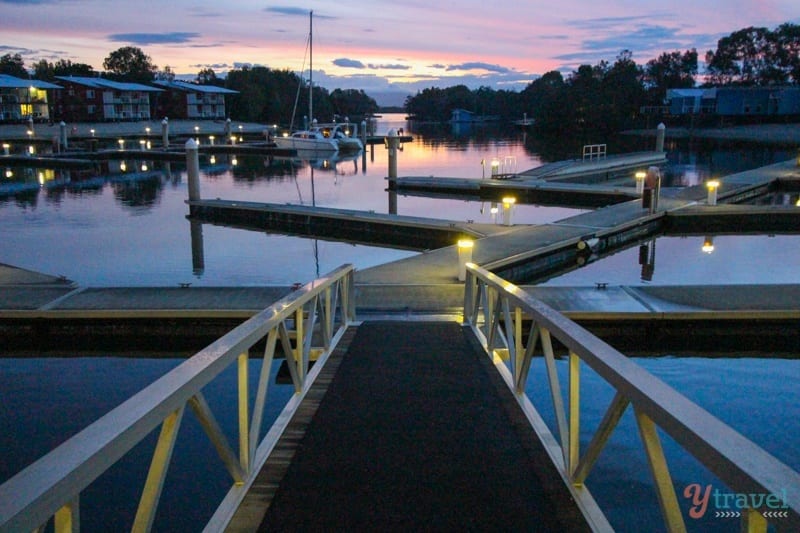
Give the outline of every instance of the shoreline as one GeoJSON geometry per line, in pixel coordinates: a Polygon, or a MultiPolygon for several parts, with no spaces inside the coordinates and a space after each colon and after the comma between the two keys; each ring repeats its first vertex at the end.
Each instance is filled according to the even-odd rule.
{"type": "MultiPolygon", "coordinates": [[[[161,137],[162,128],[161,119],[154,119],[129,122],[96,122],[66,123],[68,137],[92,137],[91,129],[95,131],[94,136],[99,137],[133,136],[138,135],[147,136],[146,128],[150,128],[149,137],[161,137]]],[[[169,120],[169,135],[210,135],[221,136],[226,131],[226,120],[216,119],[192,120],[188,119],[169,120]],[[195,130],[196,125],[199,129],[195,130]]],[[[0,140],[13,140],[26,139],[29,127],[27,123],[18,124],[0,124],[0,140]]],[[[254,123],[231,120],[230,125],[232,133],[262,134],[270,126],[254,123]]],[[[60,135],[60,123],[35,123],[33,129],[35,139],[49,139],[60,135]]]]}
{"type": "MultiPolygon", "coordinates": [[[[699,139],[725,141],[748,142],[777,145],[800,145],[800,122],[790,124],[765,124],[704,128],[666,127],[666,138],[679,139],[699,139]]],[[[656,128],[628,130],[621,132],[622,135],[636,135],[650,137],[656,137],[656,128]]]]}

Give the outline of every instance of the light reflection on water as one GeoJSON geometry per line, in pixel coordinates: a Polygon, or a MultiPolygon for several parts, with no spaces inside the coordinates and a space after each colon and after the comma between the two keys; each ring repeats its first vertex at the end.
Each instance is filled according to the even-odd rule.
{"type": "MultiPolygon", "coordinates": [[[[361,268],[407,256],[410,252],[276,235],[210,225],[203,225],[204,268],[195,273],[187,212],[184,170],[176,164],[169,174],[163,171],[139,180],[86,182],[66,188],[48,188],[26,196],[0,197],[0,222],[3,226],[2,263],[65,276],[85,286],[157,286],[191,282],[195,285],[258,285],[303,282],[349,261],[361,268]]],[[[123,393],[117,401],[169,369],[174,362],[139,360],[127,364],[111,358],[90,360],[0,360],[0,425],[18,428],[5,434],[2,450],[21,455],[3,474],[8,475],[30,461],[28,444],[32,439],[47,449],[108,408],[107,385],[123,393]],[[43,425],[28,427],[37,418],[43,425]]],[[[725,359],[642,359],[644,366],[795,468],[800,469],[797,420],[800,400],[795,386],[800,376],[798,361],[725,359]]],[[[643,279],[638,246],[617,252],[545,283],[551,285],[585,285],[603,281],[612,285],[736,283],[798,283],[798,237],[778,235],[745,237],[715,236],[713,254],[702,252],[703,237],[659,237],[655,242],[652,280],[643,279]]],[[[323,163],[313,167],[301,162],[241,158],[235,168],[222,158],[206,170],[200,187],[205,198],[300,204],[388,212],[385,147],[367,151],[366,170],[361,159],[323,163]]],[[[399,153],[399,175],[482,177],[488,160],[513,156],[520,171],[542,163],[519,131],[501,138],[409,132],[417,138],[399,153]]],[[[604,456],[592,481],[610,506],[614,526],[627,531],[651,530],[660,520],[644,467],[620,479],[620,468],[628,461],[628,450],[639,448],[635,429],[621,428],[610,446],[622,452],[620,463],[604,456]]],[[[721,149],[700,147],[693,151],[671,151],[670,185],[694,185],[706,179],[792,157],[776,149],[721,149]]],[[[488,206],[479,202],[400,196],[398,214],[492,222],[488,206]]],[[[518,205],[514,216],[517,223],[547,223],[583,212],[575,209],[518,205]]],[[[669,457],[677,463],[676,483],[701,482],[705,474],[678,453],[669,457]]],[[[603,398],[603,385],[586,378],[584,397],[603,398]]],[[[730,529],[731,523],[689,524],[709,531],[730,529]]],[[[602,400],[588,407],[586,423],[601,415],[602,400]]],[[[205,469],[207,461],[193,457],[185,470],[205,469]]],[[[210,476],[192,496],[200,501],[203,484],[221,484],[210,476]]],[[[197,517],[188,517],[184,529],[197,529],[197,517]]],[[[409,127],[402,122],[379,125],[381,133],[392,126],[409,127]]]]}

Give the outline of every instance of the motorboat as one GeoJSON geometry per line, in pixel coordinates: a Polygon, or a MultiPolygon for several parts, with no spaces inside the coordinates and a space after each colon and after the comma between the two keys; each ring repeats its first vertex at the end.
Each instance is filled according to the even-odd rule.
{"type": "Polygon", "coordinates": [[[348,122],[342,123],[329,123],[316,125],[313,129],[321,133],[325,138],[332,139],[337,144],[339,152],[356,152],[363,150],[364,146],[362,142],[357,136],[357,126],[348,122]]]}

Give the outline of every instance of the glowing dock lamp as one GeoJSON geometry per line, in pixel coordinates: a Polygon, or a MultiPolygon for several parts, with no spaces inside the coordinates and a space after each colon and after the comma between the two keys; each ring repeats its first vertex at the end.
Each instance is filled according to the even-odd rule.
{"type": "Polygon", "coordinates": [[[148,171],[148,166],[146,162],[143,162],[141,166],[141,171],[144,172],[148,171]]]}
{"type": "Polygon", "coordinates": [[[458,259],[458,280],[463,282],[466,278],[466,264],[472,261],[472,253],[474,246],[474,241],[470,239],[461,239],[457,241],[458,259]]]}
{"type": "Polygon", "coordinates": [[[29,139],[32,139],[34,135],[34,131],[32,129],[28,129],[26,132],[26,135],[27,133],[29,139]]]}
{"type": "Polygon", "coordinates": [[[703,244],[701,249],[703,252],[707,254],[711,254],[714,250],[713,238],[710,236],[706,236],[704,239],[703,244]]]}
{"type": "Polygon", "coordinates": [[[215,137],[214,135],[210,135],[209,137],[209,141],[210,145],[214,146],[215,137]]]}
{"type": "Polygon", "coordinates": [[[237,136],[233,135],[230,137],[231,145],[235,145],[236,143],[236,137],[237,136]]]}
{"type": "Polygon", "coordinates": [[[147,137],[148,136],[149,137],[151,132],[151,128],[150,127],[146,127],[145,129],[147,137]]]}
{"type": "Polygon", "coordinates": [[[127,166],[125,161],[121,161],[120,165],[120,169],[122,172],[126,172],[127,168],[127,166]]]}
{"type": "Polygon", "coordinates": [[[140,140],[139,142],[141,151],[145,151],[146,149],[146,144],[147,144],[145,140],[140,140]]]}
{"type": "Polygon", "coordinates": [[[707,205],[717,205],[717,190],[721,183],[717,180],[711,180],[705,183],[708,190],[707,205]]]}
{"type": "Polygon", "coordinates": [[[644,182],[647,175],[645,171],[639,171],[635,173],[636,187],[636,193],[642,196],[644,189],[644,182]]]}
{"type": "Polygon", "coordinates": [[[490,208],[490,212],[494,221],[496,222],[497,215],[499,210],[496,202],[492,202],[490,208]]]}
{"type": "Polygon", "coordinates": [[[95,129],[91,128],[93,129],[90,129],[90,133],[91,137],[95,137],[95,129]]]}
{"type": "Polygon", "coordinates": [[[29,155],[31,155],[31,156],[35,154],[35,147],[32,145],[31,144],[28,148],[29,155]]]}
{"type": "Polygon", "coordinates": [[[4,155],[9,155],[10,153],[10,144],[4,142],[2,146],[3,148],[4,155]]]}
{"type": "Polygon", "coordinates": [[[500,162],[497,158],[493,158],[490,165],[491,169],[491,175],[492,177],[496,177],[499,173],[500,162]]]}
{"type": "Polygon", "coordinates": [[[235,155],[232,157],[231,164],[234,166],[238,165],[238,160],[236,156],[235,155]]]}
{"type": "Polygon", "coordinates": [[[514,205],[516,201],[516,197],[502,197],[503,211],[503,224],[506,226],[512,226],[512,214],[514,205]]]}
{"type": "Polygon", "coordinates": [[[799,200],[797,200],[795,205],[799,207],[800,207],[800,198],[797,199],[799,200]]]}
{"type": "Polygon", "coordinates": [[[119,141],[118,142],[120,151],[124,150],[124,148],[125,140],[121,138],[117,140],[119,141]]]}
{"type": "Polygon", "coordinates": [[[6,168],[5,173],[5,177],[10,179],[11,178],[13,177],[13,172],[10,168],[6,168]]]}
{"type": "Polygon", "coordinates": [[[212,165],[216,164],[216,157],[213,155],[211,155],[209,161],[212,165]]]}
{"type": "Polygon", "coordinates": [[[38,175],[38,181],[41,187],[42,186],[45,184],[45,176],[43,172],[39,172],[38,175]]]}

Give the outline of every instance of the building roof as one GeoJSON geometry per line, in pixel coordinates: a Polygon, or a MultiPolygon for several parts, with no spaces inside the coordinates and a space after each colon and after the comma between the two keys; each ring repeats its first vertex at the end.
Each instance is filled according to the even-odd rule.
{"type": "Polygon", "coordinates": [[[194,92],[210,94],[237,94],[240,92],[222,87],[211,85],[204,85],[177,80],[168,81],[166,80],[160,80],[153,83],[159,86],[170,89],[175,89],[190,92],[194,92]]]}
{"type": "Polygon", "coordinates": [[[108,89],[120,91],[161,92],[162,89],[146,85],[136,83],[120,82],[97,77],[60,76],[57,76],[57,79],[67,82],[73,83],[99,89],[108,89]]]}
{"type": "Polygon", "coordinates": [[[62,89],[61,86],[40,80],[24,79],[4,74],[0,74],[0,88],[26,88],[33,87],[39,89],[62,89]]]}

